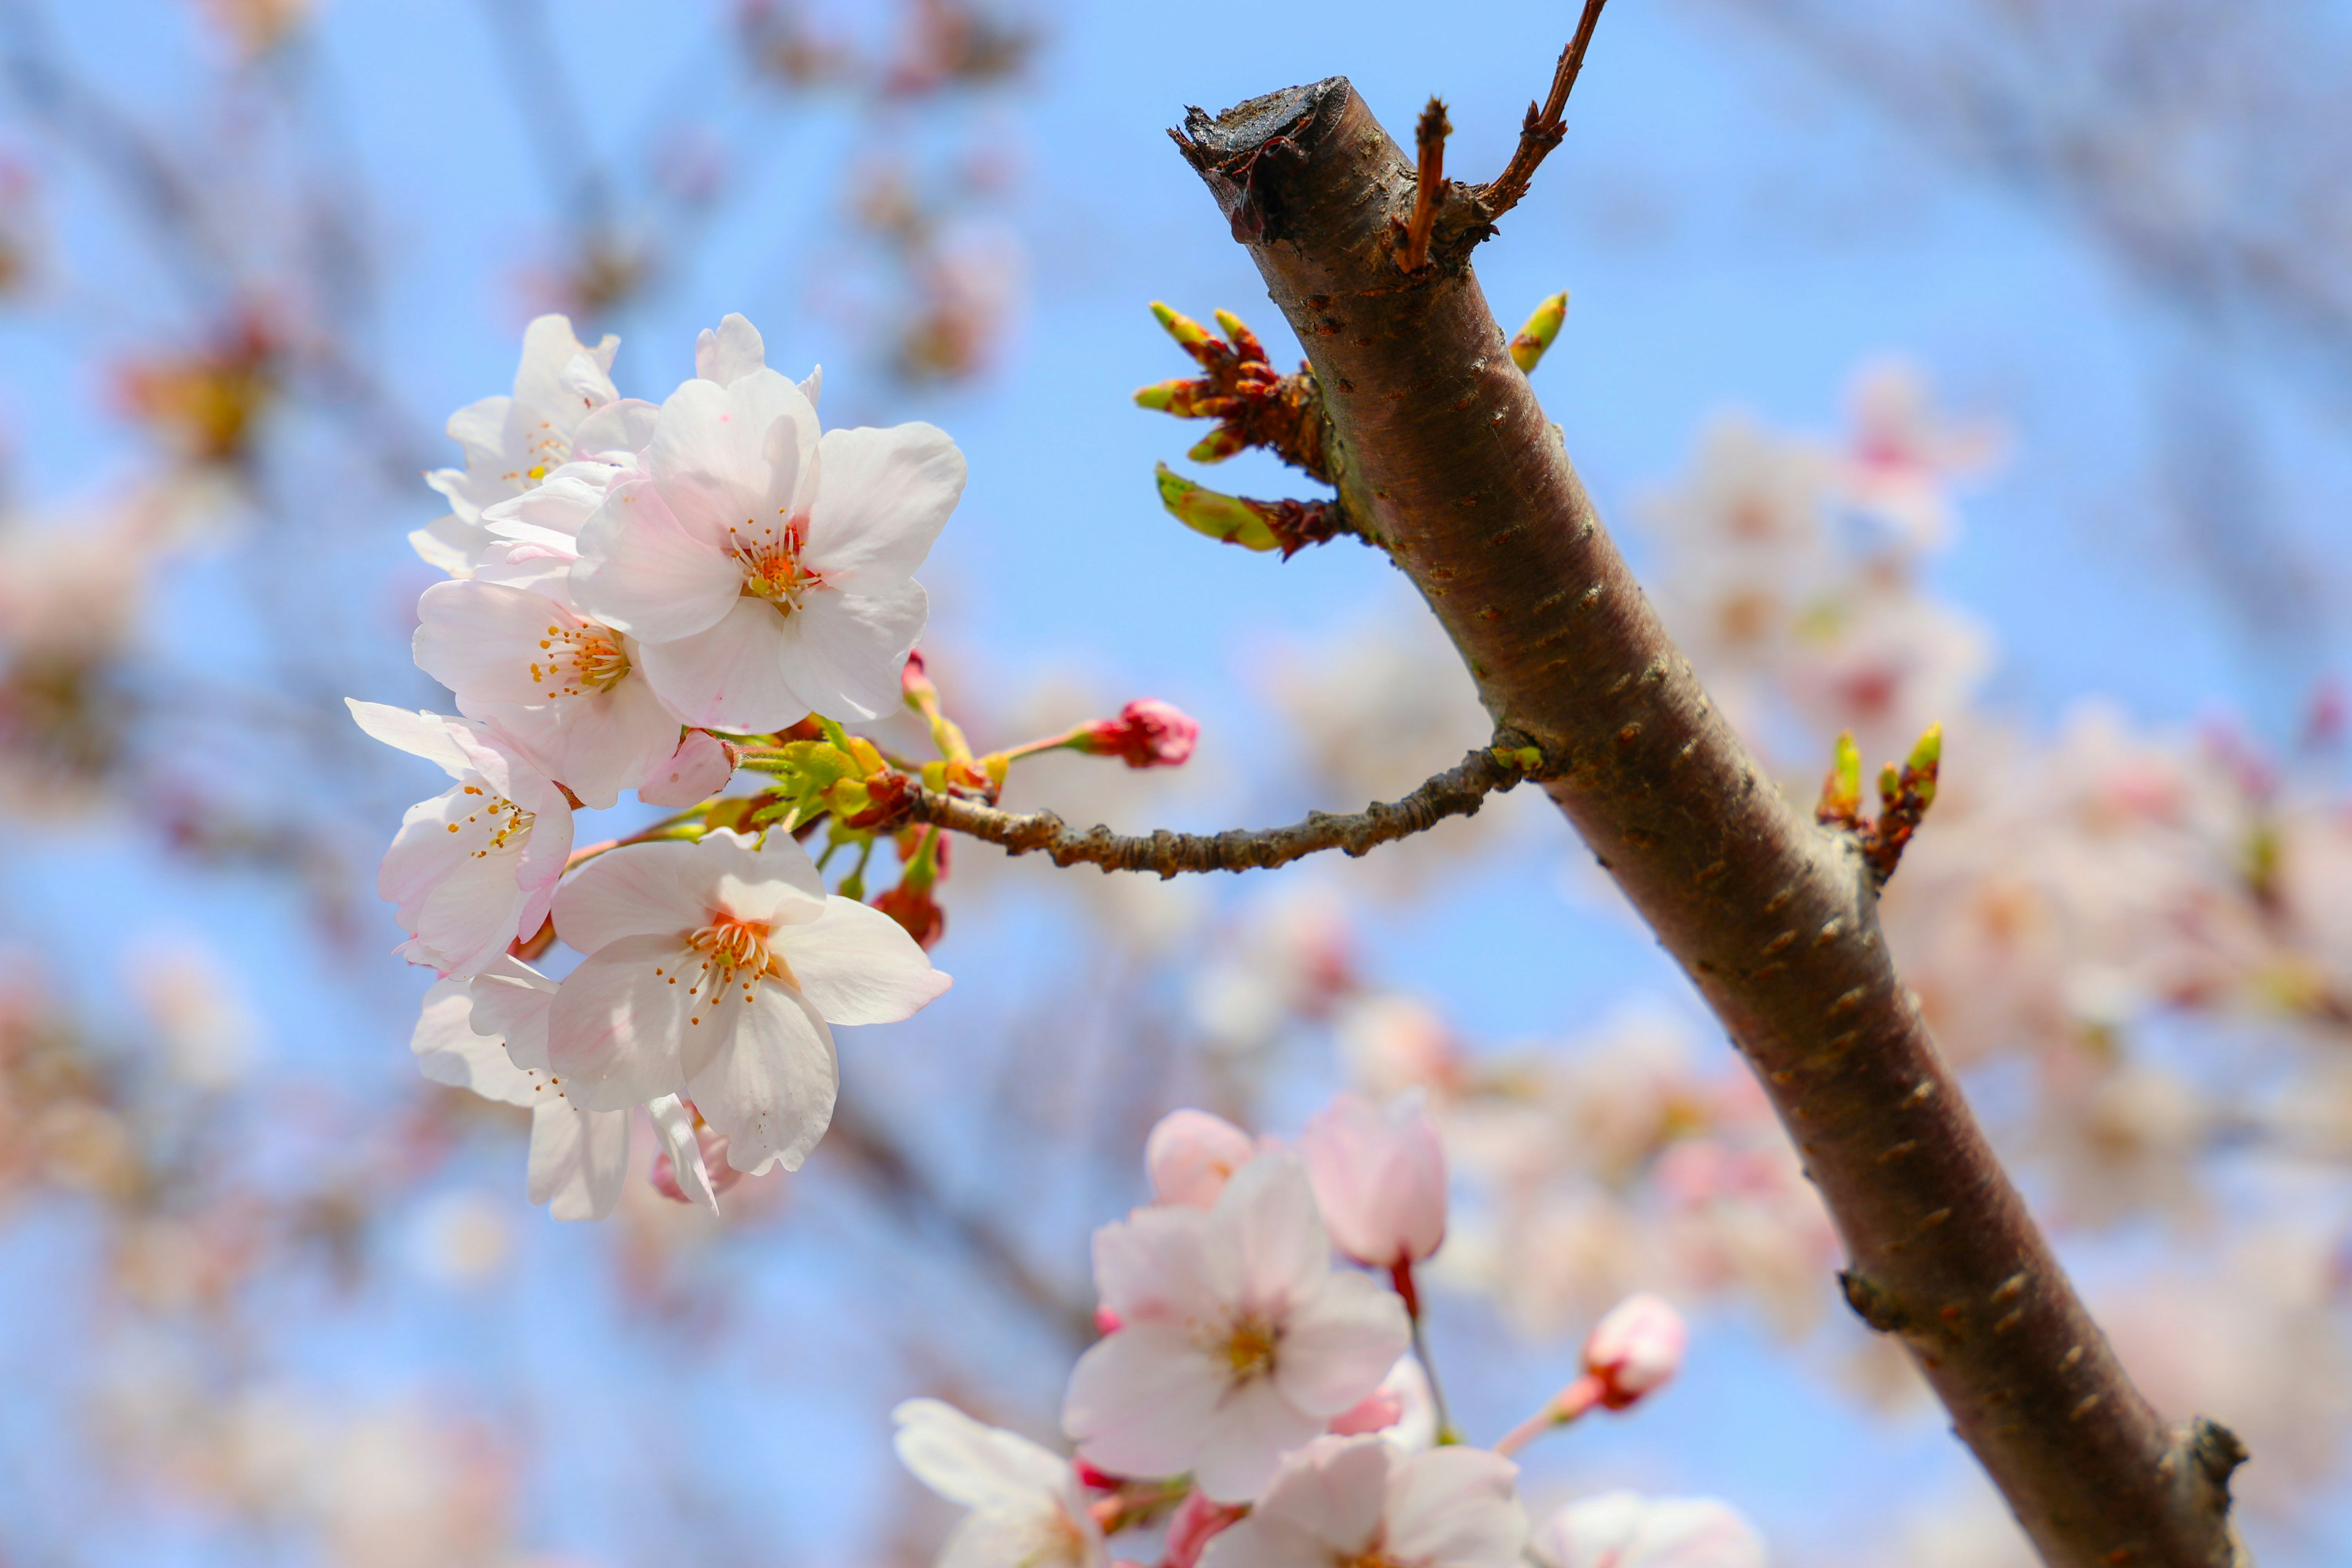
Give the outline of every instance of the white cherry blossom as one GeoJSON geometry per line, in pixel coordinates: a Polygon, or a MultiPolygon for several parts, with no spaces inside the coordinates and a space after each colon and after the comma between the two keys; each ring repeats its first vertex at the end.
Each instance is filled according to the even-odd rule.
{"type": "Polygon", "coordinates": [[[729,1163],[755,1174],[779,1162],[795,1170],[829,1124],[838,1078],[831,1025],[893,1022],[908,1016],[950,986],[897,921],[856,900],[828,895],[805,851],[782,833],[761,849],[751,838],[722,830],[696,842],[625,845],[588,862],[555,897],[557,932],[589,956],[562,984],[551,1015],[550,1061],[578,1104],[611,1110],[683,1094],[729,1142],[729,1163]]]}
{"type": "Polygon", "coordinates": [[[653,687],[690,723],[736,730],[773,731],[815,711],[841,720],[868,720],[898,707],[900,668],[926,622],[928,597],[912,577],[961,495],[966,471],[963,458],[944,432],[923,424],[822,432],[808,396],[780,374],[763,367],[724,385],[702,379],[687,382],[663,405],[640,472],[619,479],[581,531],[572,589],[583,611],[637,638],[653,687]]]}
{"type": "Polygon", "coordinates": [[[354,720],[372,737],[435,763],[457,781],[450,791],[410,808],[381,866],[377,887],[412,938],[400,951],[411,960],[451,975],[469,975],[484,968],[513,942],[534,933],[546,918],[572,843],[572,810],[560,787],[509,736],[484,722],[348,700],[354,720]]]}
{"type": "Polygon", "coordinates": [[[622,789],[635,787],[667,761],[678,747],[681,725],[653,691],[631,638],[570,608],[559,579],[548,593],[478,579],[436,584],[421,596],[414,651],[417,666],[453,691],[462,714],[495,721],[588,806],[610,807],[622,789]]]}
{"type": "Polygon", "coordinates": [[[1094,1268],[1102,1303],[1121,1325],[1087,1352],[1074,1371],[1065,1405],[1064,1423],[1086,1461],[1114,1474],[1150,1478],[1192,1472],[1200,1488],[1218,1501],[1241,1502],[1257,1495],[1285,1452],[1310,1440],[1377,1388],[1409,1343],[1409,1322],[1399,1300],[1363,1276],[1332,1269],[1329,1244],[1306,1170],[1295,1154],[1262,1153],[1236,1173],[1210,1207],[1152,1206],[1097,1232],[1094,1268]]]}
{"type": "Polygon", "coordinates": [[[532,1117],[527,1186],[530,1202],[547,1205],[553,1218],[563,1221],[602,1218],[614,1206],[626,1174],[630,1140],[630,1111],[583,1111],[569,1101],[545,1063],[545,1019],[556,984],[517,960],[503,954],[472,982],[441,979],[429,990],[411,1042],[423,1075],[430,1080],[462,1088],[495,1101],[530,1108],[532,1117]]]}
{"type": "Polygon", "coordinates": [[[1515,1493],[1516,1465],[1492,1453],[1454,1445],[1404,1457],[1376,1436],[1320,1437],[1285,1460],[1248,1516],[1212,1538],[1202,1556],[1202,1568],[1517,1568],[1527,1536],[1527,1517],[1515,1493]]]}
{"type": "Polygon", "coordinates": [[[985,1426],[939,1400],[919,1399],[904,1402],[894,1410],[896,1450],[908,1469],[934,1492],[971,1510],[941,1550],[938,1568],[1106,1568],[1110,1556],[1069,1461],[1015,1434],[985,1426]]]}
{"type": "Polygon", "coordinates": [[[1590,1497],[1559,1510],[1536,1531],[1529,1552],[1543,1568],[1766,1568],[1766,1545],[1753,1526],[1727,1505],[1708,1499],[1652,1499],[1622,1490],[1590,1497]]]}
{"type": "Polygon", "coordinates": [[[435,470],[425,479],[450,502],[450,513],[408,536],[420,557],[454,575],[470,575],[492,541],[483,523],[484,510],[537,485],[571,457],[584,420],[618,399],[609,374],[619,339],[608,334],[593,349],[580,343],[567,317],[550,313],[528,324],[512,395],[486,397],[457,411],[447,422],[446,432],[463,449],[465,468],[435,470]]]}
{"type": "MultiPolygon", "coordinates": [[[[698,339],[696,353],[696,377],[725,386],[765,368],[764,343],[760,331],[740,313],[729,313],[716,330],[704,328],[698,339]]],[[[822,366],[817,366],[797,385],[812,405],[817,405],[822,381],[822,366]]]]}

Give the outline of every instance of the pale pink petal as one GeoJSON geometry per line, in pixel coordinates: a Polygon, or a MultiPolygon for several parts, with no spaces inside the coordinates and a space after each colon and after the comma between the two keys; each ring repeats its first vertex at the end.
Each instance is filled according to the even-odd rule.
{"type": "Polygon", "coordinates": [[[676,841],[621,846],[587,861],[561,886],[553,905],[558,934],[573,948],[592,955],[614,941],[642,935],[669,935],[679,942],[707,922],[709,907],[687,880],[695,846],[676,841]]]}
{"type": "Polygon", "coordinates": [[[1282,1464],[1258,1500],[1251,1519],[1264,1525],[1288,1526],[1337,1557],[1360,1556],[1379,1542],[1394,1459],[1391,1451],[1376,1439],[1350,1440],[1327,1437],[1306,1444],[1282,1464]]]}
{"type": "Polygon", "coordinates": [[[829,584],[848,594],[885,594],[909,579],[919,567],[961,497],[966,479],[966,460],[945,432],[927,424],[912,423],[886,429],[867,427],[829,430],[820,440],[819,481],[812,506],[803,558],[829,584]]]}
{"type": "Polygon", "coordinates": [[[547,1024],[557,983],[510,954],[501,953],[470,979],[471,1026],[480,1034],[503,1039],[507,1055],[516,1067],[542,1074],[547,1071],[547,1024]]]}
{"type": "Polygon", "coordinates": [[[618,481],[583,527],[579,538],[580,559],[572,569],[572,592],[576,603],[600,621],[649,642],[668,641],[702,632],[724,617],[741,596],[743,567],[717,544],[695,536],[681,525],[651,479],[630,479],[618,481]]]}
{"type": "Polygon", "coordinates": [[[1206,1217],[1201,1211],[1177,1208],[1154,1208],[1136,1211],[1128,1220],[1106,1226],[1096,1231],[1093,1247],[1095,1281],[1102,1304],[1129,1324],[1156,1318],[1181,1322],[1208,1318],[1217,1310],[1216,1300],[1208,1289],[1206,1217]]]}
{"type": "MultiPolygon", "coordinates": [[[[1329,1246],[1305,1166],[1294,1153],[1276,1152],[1260,1154],[1237,1172],[1210,1210],[1209,1274],[1222,1298],[1275,1310],[1308,1296],[1323,1283],[1330,1272],[1329,1246]]],[[[1373,1385],[1395,1356],[1392,1352],[1356,1394],[1324,1414],[1335,1413],[1373,1385]]]]}
{"type": "Polygon", "coordinates": [[[702,380],[686,382],[665,403],[646,455],[646,466],[684,529],[715,546],[724,542],[730,529],[743,529],[787,515],[802,469],[814,448],[818,432],[815,411],[796,385],[772,369],[752,371],[725,387],[702,380]]]}
{"type": "Polygon", "coordinates": [[[565,688],[561,647],[551,652],[549,643],[560,635],[578,635],[583,624],[579,617],[541,595],[479,581],[456,581],[434,584],[420,596],[413,651],[417,667],[464,700],[523,704],[548,702],[565,688]]]}
{"type": "Polygon", "coordinates": [[[786,833],[771,833],[762,847],[749,837],[723,829],[710,833],[694,846],[694,857],[686,874],[709,907],[742,921],[794,924],[818,920],[826,910],[825,885],[806,851],[786,833]]]}
{"type": "Polygon", "coordinates": [[[801,991],[830,1024],[840,1025],[880,1024],[903,1020],[950,989],[950,976],[934,968],[923,950],[897,921],[877,909],[845,897],[828,897],[819,919],[778,929],[770,944],[784,960],[801,991]]]}
{"type": "Polygon", "coordinates": [[[697,957],[674,937],[628,936],[607,944],[586,959],[561,983],[549,1019],[549,1059],[554,1079],[569,1100],[583,1110],[620,1110],[687,1090],[679,1056],[689,1016],[701,1011],[702,998],[688,994],[694,970],[679,984],[680,971],[697,957]]]}
{"type": "Polygon", "coordinates": [[[481,524],[465,520],[453,511],[406,535],[409,542],[420,559],[456,578],[469,576],[481,560],[483,552],[495,539],[481,524]]]}
{"type": "Polygon", "coordinates": [[[1435,1252],[1444,1235],[1447,1195],[1443,1148],[1435,1126],[1417,1099],[1401,1100],[1385,1113],[1361,1096],[1343,1093],[1308,1123],[1300,1143],[1332,1241],[1349,1258],[1377,1268],[1423,1260],[1435,1252]]]}
{"type": "Polygon", "coordinates": [[[1329,1275],[1313,1293],[1295,1302],[1286,1319],[1274,1374],[1286,1397],[1309,1414],[1325,1420],[1349,1408],[1380,1385],[1410,1342],[1410,1321],[1395,1294],[1363,1275],[1343,1272],[1329,1275]]]}
{"type": "Polygon", "coordinates": [[[417,955],[446,974],[467,975],[481,968],[520,934],[517,928],[532,900],[520,887],[520,847],[509,837],[501,847],[497,837],[507,817],[485,808],[486,795],[462,786],[410,808],[379,869],[380,895],[395,904],[396,919],[417,938],[417,955]]]}
{"type": "Polygon", "coordinates": [[[1064,1405],[1063,1423],[1086,1462],[1116,1475],[1149,1478],[1176,1475],[1192,1468],[1227,1383],[1182,1323],[1131,1323],[1101,1340],[1082,1355],[1073,1372],[1064,1405]]]}
{"type": "Polygon", "coordinates": [[[456,721],[445,716],[346,699],[346,704],[359,728],[374,739],[432,762],[455,777],[461,777],[471,769],[471,761],[451,727],[456,721]]]}
{"type": "Polygon", "coordinates": [[[718,794],[731,778],[740,755],[733,746],[702,729],[687,730],[671,755],[656,763],[637,787],[639,801],[651,805],[679,808],[694,805],[718,794]]]}
{"type": "Polygon", "coordinates": [[[696,351],[696,377],[724,386],[764,367],[764,342],[756,328],[740,312],[724,315],[717,330],[704,329],[698,335],[696,351]]]}
{"type": "Polygon", "coordinates": [[[1144,1161],[1157,1203],[1208,1209],[1236,1171],[1256,1155],[1256,1140],[1224,1120],[1200,1110],[1180,1109],[1160,1119],[1147,1140],[1144,1161]]]}
{"type": "Polygon", "coordinates": [[[988,1426],[938,1399],[914,1399],[900,1404],[893,1411],[896,1453],[909,1471],[939,1496],[971,1509],[1044,1511],[1059,1507],[1072,1472],[1067,1460],[1011,1432],[988,1426]]]}
{"type": "Polygon", "coordinates": [[[562,429],[573,430],[591,407],[611,401],[616,394],[606,375],[620,341],[609,333],[593,349],[581,343],[568,317],[550,312],[533,319],[526,327],[515,385],[515,404],[561,421],[562,429]],[[589,362],[586,367],[575,367],[574,361],[585,357],[589,362]]]}
{"type": "MultiPolygon", "coordinates": [[[[445,433],[460,447],[469,468],[497,464],[502,458],[501,444],[513,398],[500,395],[480,399],[454,412],[445,424],[445,433]]],[[[451,470],[436,470],[427,480],[448,495],[449,491],[445,477],[453,475],[451,470]]]]}
{"type": "Polygon", "coordinates": [[[526,1193],[530,1202],[548,1205],[551,1217],[559,1221],[580,1221],[604,1218],[615,1206],[627,1175],[631,1113],[625,1110],[584,1111],[560,1097],[541,1100],[533,1110],[526,1193]]]}
{"type": "Polygon", "coordinates": [[[821,590],[808,593],[800,608],[782,619],[784,647],[781,656],[795,693],[815,712],[844,721],[872,720],[902,705],[902,668],[928,618],[928,596],[921,584],[908,582],[875,597],[821,590]]]}
{"type": "Polygon", "coordinates": [[[1389,1551],[1399,1560],[1467,1568],[1511,1568],[1519,1562],[1529,1533],[1527,1517],[1514,1489],[1518,1467],[1496,1454],[1459,1446],[1435,1448],[1398,1460],[1391,1477],[1387,1513],[1389,1551]]]}
{"type": "Polygon", "coordinates": [[[1284,1454],[1315,1438],[1323,1429],[1323,1419],[1303,1413],[1286,1399],[1275,1382],[1257,1376],[1234,1388],[1225,1395],[1203,1436],[1193,1475],[1199,1488],[1215,1500],[1230,1503],[1250,1501],[1265,1489],[1284,1454]]]}
{"type": "Polygon", "coordinates": [[[1555,1512],[1536,1533],[1529,1552],[1545,1568],[1765,1568],[1768,1548],[1752,1525],[1729,1506],[1711,1499],[1652,1499],[1622,1490],[1585,1498],[1555,1512]]]}
{"type": "Polygon", "coordinates": [[[530,1105],[541,1098],[541,1081],[516,1066],[499,1038],[476,1029],[473,1005],[465,980],[441,979],[427,991],[410,1044],[420,1071],[428,1081],[467,1089],[488,1100],[512,1105],[530,1105]]]}
{"type": "Polygon", "coordinates": [[[633,464],[650,444],[659,413],[658,405],[642,399],[622,397],[587,415],[573,436],[575,449],[582,457],[633,464]]]}
{"type": "Polygon", "coordinates": [[[708,628],[670,641],[646,644],[640,652],[647,678],[665,701],[689,724],[756,732],[775,731],[811,713],[813,705],[798,692],[790,666],[797,655],[797,637],[788,629],[802,615],[782,616],[767,601],[738,594],[726,614],[708,628]]]}
{"type": "Polygon", "coordinates": [[[692,1114],[676,1095],[655,1099],[646,1108],[662,1149],[669,1160],[673,1182],[688,1201],[716,1215],[719,1211],[709,1172],[704,1161],[692,1114]]]}
{"type": "Polygon", "coordinates": [[[579,535],[625,472],[616,464],[598,461],[567,463],[550,473],[543,483],[483,509],[482,524],[492,535],[511,541],[541,543],[576,556],[579,535]]]}
{"type": "MultiPolygon", "coordinates": [[[[692,1068],[688,1091],[706,1121],[729,1139],[729,1162],[736,1170],[759,1174],[779,1163],[788,1171],[797,1170],[830,1123],[838,1084],[837,1058],[830,1031],[813,1008],[787,987],[769,982],[757,984],[750,999],[739,1001],[740,990],[725,989],[719,1016],[704,1016],[703,1027],[716,1024],[721,1032],[707,1063],[692,1068]]],[[[689,1040],[688,1061],[692,1067],[694,1042],[689,1040]]]]}

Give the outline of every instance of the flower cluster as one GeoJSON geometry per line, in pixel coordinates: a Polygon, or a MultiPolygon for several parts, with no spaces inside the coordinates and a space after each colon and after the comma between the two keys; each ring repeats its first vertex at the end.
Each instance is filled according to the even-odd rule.
{"type": "MultiPolygon", "coordinates": [[[[1632,1298],[1597,1329],[1586,1353],[1592,1394],[1571,1410],[1560,1397],[1490,1450],[1464,1446],[1453,1432],[1418,1330],[1422,1306],[1412,1272],[1443,1245],[1448,1177],[1435,1126],[1415,1098],[1381,1107],[1343,1095],[1290,1148],[1196,1110],[1163,1118],[1145,1147],[1154,1202],[1096,1233],[1098,1340],[1076,1363],[1062,1410],[1074,1459],[925,1398],[898,1408],[899,1457],[932,1490],[969,1510],[939,1561],[1108,1568],[1113,1537],[1156,1530],[1166,1568],[1511,1568],[1532,1546],[1510,1452],[1592,1408],[1623,1409],[1666,1382],[1681,1359],[1682,1322],[1656,1298],[1632,1298]]],[[[1532,1545],[1550,1567],[1753,1568],[1762,1560],[1752,1531],[1718,1504],[1654,1504],[1618,1494],[1572,1506],[1549,1523],[1532,1545]]]]}

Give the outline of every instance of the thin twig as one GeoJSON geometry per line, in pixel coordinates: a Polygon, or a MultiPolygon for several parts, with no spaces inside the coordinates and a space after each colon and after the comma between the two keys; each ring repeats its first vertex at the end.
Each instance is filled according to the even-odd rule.
{"type": "Polygon", "coordinates": [[[1181,873],[1273,868],[1333,847],[1358,858],[1379,845],[1426,830],[1446,817],[1475,815],[1489,794],[1508,789],[1530,774],[1490,748],[1480,748],[1395,803],[1375,803],[1360,814],[1340,816],[1314,811],[1302,822],[1267,829],[1234,829],[1211,836],[1159,830],[1146,836],[1120,836],[1101,826],[1074,832],[1052,811],[1012,814],[956,796],[918,788],[907,793],[905,817],[931,824],[1003,847],[1016,855],[1043,850],[1057,866],[1088,863],[1106,870],[1152,871],[1166,879],[1181,873]]]}
{"type": "Polygon", "coordinates": [[[1564,110],[1582,65],[1605,0],[1586,0],[1573,36],[1558,60],[1549,98],[1540,109],[1531,102],[1524,121],[1518,143],[1507,166],[1496,179],[1477,189],[1477,200],[1487,222],[1507,211],[1523,197],[1539,163],[1564,137],[1564,110]]]}
{"type": "Polygon", "coordinates": [[[1452,129],[1442,100],[1433,96],[1420,117],[1416,129],[1417,171],[1415,201],[1398,262],[1402,270],[1408,273],[1419,272],[1427,264],[1430,238],[1438,204],[1443,198],[1444,143],[1452,129]]]}

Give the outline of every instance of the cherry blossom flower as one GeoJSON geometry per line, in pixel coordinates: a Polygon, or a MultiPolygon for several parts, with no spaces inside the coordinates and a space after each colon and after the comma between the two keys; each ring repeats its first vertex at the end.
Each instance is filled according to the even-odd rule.
{"type": "Polygon", "coordinates": [[[1325,1221],[1339,1251],[1358,1262],[1386,1269],[1423,1262],[1437,1250],[1445,1234],[1447,1192],[1444,1153],[1437,1131],[1419,1096],[1402,1097],[1384,1112],[1361,1096],[1344,1092],[1308,1122],[1300,1144],[1325,1221]]]}
{"type": "Polygon", "coordinates": [[[512,942],[533,933],[546,919],[573,838],[571,808],[561,789],[512,740],[490,724],[348,700],[354,719],[370,736],[437,763],[457,782],[448,792],[410,808],[382,865],[377,886],[412,937],[402,953],[446,974],[469,975],[483,968],[512,942]]]}
{"type": "Polygon", "coordinates": [[[1146,1208],[1096,1233],[1096,1280],[1103,1301],[1121,1325],[1087,1351],[1073,1372],[1063,1416],[1086,1461],[1111,1473],[1151,1478],[1192,1471],[1200,1489],[1219,1501],[1247,1501],[1265,1485],[1283,1453],[1315,1436],[1376,1387],[1406,1347],[1411,1331],[1402,1305],[1367,1277],[1335,1271],[1306,1168],[1292,1153],[1264,1153],[1242,1168],[1207,1210],[1178,1206],[1146,1208]]]}
{"type": "Polygon", "coordinates": [[[483,523],[484,510],[532,488],[569,459],[584,419],[619,398],[608,374],[620,340],[609,334],[592,349],[579,342],[568,318],[554,314],[539,316],[527,326],[512,395],[487,397],[455,413],[447,422],[447,434],[464,451],[465,468],[435,470],[425,479],[450,502],[452,512],[408,536],[420,557],[454,575],[469,575],[492,541],[483,523]]]}
{"type": "Polygon", "coordinates": [[[659,842],[624,846],[586,863],[555,896],[556,931],[588,957],[562,984],[551,1015],[550,1059],[575,1101],[592,1109],[614,1109],[682,1094],[728,1142],[732,1168],[757,1174],[779,1162],[794,1170],[831,1121],[838,1069],[829,1026],[903,1020],[945,991],[950,982],[889,917],[852,900],[828,895],[805,851],[781,833],[764,849],[742,835],[719,830],[697,843],[659,842]]]}
{"type": "Polygon", "coordinates": [[[1181,1109],[1169,1113],[1157,1123],[1146,1142],[1145,1159],[1155,1203],[1208,1209],[1224,1189],[1233,1173],[1259,1152],[1256,1139],[1223,1119],[1198,1110],[1181,1109]]]}
{"type": "Polygon", "coordinates": [[[1109,1554],[1072,1464],[1042,1447],[1008,1431],[989,1427],[939,1400],[919,1399],[904,1402],[894,1410],[897,1452],[908,1469],[936,1493],[971,1510],[952,1534],[938,1559],[940,1568],[1107,1568],[1109,1554]]]}
{"type": "Polygon", "coordinates": [[[1189,759],[1195,746],[1200,727],[1195,720],[1177,708],[1153,698],[1129,701],[1117,718],[1097,721],[1086,727],[1076,746],[1089,753],[1119,756],[1129,767],[1137,769],[1180,765],[1189,759]]]}
{"type": "Polygon", "coordinates": [[[1202,1568],[1516,1568],[1528,1535],[1528,1519],[1515,1493],[1517,1466],[1492,1453],[1454,1445],[1403,1458],[1376,1436],[1326,1437],[1309,1444],[1285,1460],[1247,1517],[1214,1536],[1201,1557],[1202,1568]]]}
{"type": "Polygon", "coordinates": [[[738,1184],[743,1174],[727,1164],[728,1139],[699,1120],[693,1108],[674,1096],[664,1096],[649,1103],[647,1110],[662,1146],[650,1173],[651,1184],[667,1198],[718,1213],[717,1196],[738,1184]]]}
{"type": "Polygon", "coordinates": [[[638,786],[639,799],[648,805],[669,807],[688,807],[718,794],[727,784],[740,761],[740,752],[732,744],[699,729],[686,731],[675,752],[638,786]]]}
{"type": "Polygon", "coordinates": [[[928,597],[912,577],[962,491],[965,461],[946,434],[926,424],[820,432],[814,408],[798,388],[773,371],[760,368],[726,385],[689,380],[664,404],[641,472],[621,479],[581,531],[572,588],[584,612],[638,638],[653,687],[691,723],[752,731],[778,730],[814,710],[837,719],[870,720],[899,705],[901,665],[925,624],[928,597]]]}
{"type": "Polygon", "coordinates": [[[1688,1333],[1674,1306],[1654,1294],[1637,1293],[1619,1303],[1596,1324],[1582,1348],[1586,1373],[1601,1384],[1601,1402],[1611,1409],[1623,1409],[1670,1380],[1680,1366],[1688,1333]]]}
{"type": "MultiPolygon", "coordinates": [[[[696,376],[724,387],[765,368],[764,342],[756,328],[740,313],[729,313],[715,330],[704,329],[697,340],[696,376]]],[[[823,374],[821,365],[797,384],[813,407],[818,403],[823,374]]]]}
{"type": "Polygon", "coordinates": [[[530,1108],[532,1118],[527,1189],[530,1202],[548,1205],[552,1218],[563,1221],[602,1218],[616,1204],[629,1162],[629,1111],[583,1111],[569,1100],[545,1062],[545,1019],[556,984],[512,957],[503,956],[470,982],[441,979],[429,990],[411,1042],[422,1072],[429,1080],[463,1088],[494,1101],[530,1108]]]}
{"type": "Polygon", "coordinates": [[[1711,1500],[1648,1499],[1622,1489],[1585,1499],[1561,1509],[1538,1528],[1529,1544],[1530,1554],[1545,1568],[1766,1568],[1766,1546],[1753,1526],[1726,1504],[1711,1500]]]}
{"type": "Polygon", "coordinates": [[[559,597],[493,582],[476,580],[435,584],[421,595],[414,650],[417,666],[453,691],[462,714],[496,722],[588,806],[610,807],[622,789],[635,787],[669,760],[679,744],[680,723],[652,690],[633,642],[619,632],[577,614],[559,597]]]}

